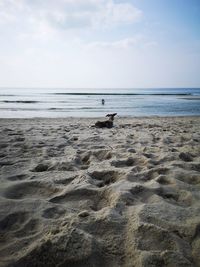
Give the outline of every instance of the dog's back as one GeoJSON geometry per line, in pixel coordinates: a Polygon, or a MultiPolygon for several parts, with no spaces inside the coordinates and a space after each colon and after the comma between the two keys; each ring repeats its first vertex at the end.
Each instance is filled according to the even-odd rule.
{"type": "Polygon", "coordinates": [[[112,128],[113,126],[113,121],[106,120],[108,121],[98,121],[95,123],[95,127],[100,128],[112,128]]]}
{"type": "Polygon", "coordinates": [[[112,113],[114,114],[108,114],[105,116],[110,118],[109,119],[105,121],[98,121],[95,123],[95,127],[100,128],[112,128],[113,126],[114,117],[118,114],[116,113],[112,113]]]}

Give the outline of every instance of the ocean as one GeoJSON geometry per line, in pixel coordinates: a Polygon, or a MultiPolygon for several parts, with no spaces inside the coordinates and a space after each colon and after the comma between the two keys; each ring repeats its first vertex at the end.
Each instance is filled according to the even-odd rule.
{"type": "Polygon", "coordinates": [[[119,116],[185,116],[200,115],[200,88],[152,89],[61,89],[57,88],[53,89],[25,88],[0,88],[0,118],[22,118],[45,117],[53,118],[62,117],[103,117],[108,113],[112,113],[117,112],[119,116]],[[101,103],[103,98],[105,101],[104,105],[101,103]]]}

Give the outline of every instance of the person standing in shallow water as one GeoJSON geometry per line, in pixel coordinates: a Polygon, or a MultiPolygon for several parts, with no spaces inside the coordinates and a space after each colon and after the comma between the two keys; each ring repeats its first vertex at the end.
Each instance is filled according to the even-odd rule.
{"type": "Polygon", "coordinates": [[[103,98],[102,100],[102,105],[106,104],[105,103],[105,100],[103,98]]]}

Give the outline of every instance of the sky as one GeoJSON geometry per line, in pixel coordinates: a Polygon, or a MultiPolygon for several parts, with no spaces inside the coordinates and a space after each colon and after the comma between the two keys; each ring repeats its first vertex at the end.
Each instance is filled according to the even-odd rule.
{"type": "Polygon", "coordinates": [[[88,88],[151,88],[200,87],[200,0],[194,0],[69,0],[0,0],[0,87],[13,87],[88,88]]]}

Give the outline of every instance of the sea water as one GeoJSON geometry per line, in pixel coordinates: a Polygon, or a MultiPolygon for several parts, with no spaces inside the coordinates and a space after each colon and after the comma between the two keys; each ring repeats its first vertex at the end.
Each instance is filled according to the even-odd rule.
{"type": "Polygon", "coordinates": [[[156,89],[83,89],[62,89],[56,88],[52,89],[26,88],[0,88],[0,118],[22,118],[45,117],[55,118],[58,117],[102,117],[109,113],[117,112],[119,116],[185,116],[200,115],[200,88],[196,88],[156,89]],[[103,98],[105,101],[104,105],[101,103],[103,98]]]}

